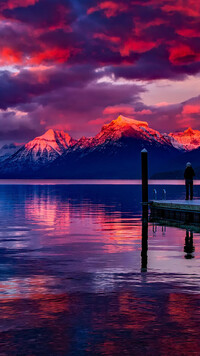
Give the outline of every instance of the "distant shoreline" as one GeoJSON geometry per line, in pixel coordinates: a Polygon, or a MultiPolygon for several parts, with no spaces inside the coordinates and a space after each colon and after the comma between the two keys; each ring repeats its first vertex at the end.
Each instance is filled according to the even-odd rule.
{"type": "MultiPolygon", "coordinates": [[[[0,179],[0,185],[141,185],[141,180],[137,179],[81,179],[0,179]]],[[[175,180],[159,179],[161,180],[150,179],[149,181],[149,185],[184,185],[186,181],[182,180],[175,180]]],[[[194,185],[200,185],[200,180],[194,180],[194,185]]]]}

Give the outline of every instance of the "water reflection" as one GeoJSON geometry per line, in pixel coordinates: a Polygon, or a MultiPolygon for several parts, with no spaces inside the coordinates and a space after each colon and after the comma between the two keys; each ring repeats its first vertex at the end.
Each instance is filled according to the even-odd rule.
{"type": "Polygon", "coordinates": [[[143,205],[142,214],[142,241],[141,258],[141,270],[142,272],[146,272],[147,271],[148,255],[147,256],[148,250],[148,207],[147,205],[143,205]]]}
{"type": "MultiPolygon", "coordinates": [[[[199,293],[200,281],[200,236],[198,231],[192,230],[185,231],[174,226],[163,227],[158,225],[153,226],[142,213],[140,201],[141,187],[133,186],[35,186],[0,186],[0,354],[5,355],[130,355],[165,355],[170,353],[174,355],[187,355],[192,346],[192,353],[198,354],[200,347],[199,334],[200,330],[199,315],[200,297],[199,293]],[[183,258],[186,255],[194,255],[194,259],[183,258]]],[[[184,193],[184,186],[176,188],[180,198],[184,193]]],[[[169,196],[174,194],[174,187],[167,191],[169,196]]]]}
{"type": "MultiPolygon", "coordinates": [[[[158,225],[162,227],[162,236],[166,236],[167,228],[172,227],[176,227],[182,231],[185,231],[185,239],[184,250],[182,250],[186,253],[184,257],[187,259],[191,259],[195,257],[193,253],[195,252],[194,242],[193,241],[193,237],[194,231],[200,231],[200,229],[198,225],[193,225],[187,226],[185,229],[184,224],[177,223],[170,220],[166,220],[160,219],[153,218],[155,219],[151,219],[153,235],[156,236],[157,230],[158,225]]],[[[142,229],[142,241],[145,240],[146,234],[147,234],[145,229],[144,228],[144,233],[142,229]]],[[[146,247],[146,251],[148,249],[148,245],[144,247],[144,251],[146,247]]],[[[143,242],[142,245],[143,247],[143,242]]]]}
{"type": "Polygon", "coordinates": [[[185,257],[186,259],[190,259],[194,258],[193,252],[195,251],[195,248],[193,244],[193,231],[186,230],[185,242],[184,251],[186,253],[185,257]]]}

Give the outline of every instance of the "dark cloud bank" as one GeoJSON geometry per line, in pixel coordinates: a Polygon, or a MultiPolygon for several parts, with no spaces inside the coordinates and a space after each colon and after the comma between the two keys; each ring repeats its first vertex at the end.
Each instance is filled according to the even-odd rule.
{"type": "Polygon", "coordinates": [[[200,128],[198,121],[200,113],[200,101],[198,97],[176,105],[147,107],[141,100],[140,95],[146,90],[144,82],[164,79],[183,81],[189,75],[198,75],[200,68],[200,37],[199,28],[200,6],[195,0],[186,0],[184,6],[181,0],[112,1],[76,0],[3,0],[0,5],[1,22],[0,27],[0,111],[1,140],[19,140],[30,139],[50,127],[62,128],[77,136],[96,133],[103,122],[116,117],[120,109],[134,118],[149,121],[152,127],[169,131],[185,127],[189,124],[200,128]],[[115,85],[120,78],[122,85],[115,85]],[[132,79],[132,84],[125,82],[132,79]]]}

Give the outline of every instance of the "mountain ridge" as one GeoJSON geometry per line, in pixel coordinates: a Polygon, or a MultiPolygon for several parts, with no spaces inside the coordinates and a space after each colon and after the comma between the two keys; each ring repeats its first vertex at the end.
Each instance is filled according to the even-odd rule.
{"type": "Polygon", "coordinates": [[[17,143],[9,143],[11,144],[6,144],[1,147],[0,150],[0,162],[2,162],[12,155],[20,149],[22,145],[21,145],[17,143]]]}
{"type": "Polygon", "coordinates": [[[9,174],[14,175],[14,174],[18,175],[18,173],[23,172],[24,176],[27,177],[26,169],[30,169],[32,172],[36,171],[50,162],[51,162],[64,153],[65,150],[76,142],[68,134],[63,131],[49,129],[49,130],[42,135],[35,138],[24,145],[17,151],[9,157],[2,162],[0,168],[0,173],[4,174],[9,176],[9,174]]]}
{"type": "Polygon", "coordinates": [[[77,140],[73,139],[69,134],[62,131],[50,129],[43,134],[30,141],[0,163],[0,177],[39,178],[60,178],[81,178],[104,177],[108,178],[133,177],[139,177],[140,155],[141,149],[145,147],[149,150],[150,158],[152,161],[150,170],[152,175],[158,171],[162,172],[166,165],[170,165],[173,169],[173,162],[179,162],[179,158],[187,152],[192,152],[200,147],[200,131],[189,128],[183,132],[164,134],[151,128],[146,121],[139,121],[120,115],[118,118],[103,126],[99,133],[93,137],[83,137],[77,140]],[[135,170],[130,164],[135,161],[135,170]]]}
{"type": "Polygon", "coordinates": [[[193,130],[190,126],[189,128],[182,132],[180,132],[170,133],[169,136],[175,139],[178,143],[178,144],[183,145],[184,149],[188,151],[195,149],[198,149],[196,148],[200,147],[200,131],[198,130],[193,130]]]}

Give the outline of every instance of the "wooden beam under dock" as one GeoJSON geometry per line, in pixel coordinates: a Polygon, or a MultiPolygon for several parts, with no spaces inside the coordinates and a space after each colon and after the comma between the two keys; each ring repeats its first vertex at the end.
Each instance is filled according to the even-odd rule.
{"type": "Polygon", "coordinates": [[[151,211],[151,220],[158,219],[167,219],[173,221],[178,221],[183,222],[186,224],[194,223],[196,224],[200,224],[200,199],[196,200],[154,200],[150,202],[149,203],[151,211]]]}
{"type": "Polygon", "coordinates": [[[200,199],[196,200],[154,200],[150,202],[150,206],[153,207],[169,209],[180,210],[191,212],[192,211],[199,212],[200,214],[200,199]]]}

